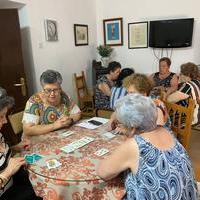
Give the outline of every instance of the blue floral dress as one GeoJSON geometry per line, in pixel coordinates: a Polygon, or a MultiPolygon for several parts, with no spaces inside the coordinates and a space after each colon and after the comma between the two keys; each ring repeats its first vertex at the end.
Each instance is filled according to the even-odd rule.
{"type": "Polygon", "coordinates": [[[126,195],[123,199],[130,200],[193,200],[197,200],[197,186],[194,177],[193,171],[190,160],[185,150],[181,144],[175,139],[175,146],[169,150],[163,151],[160,150],[155,147],[149,142],[139,135],[135,135],[134,137],[138,145],[140,154],[138,172],[134,175],[129,169],[125,173],[125,181],[126,195]]]}

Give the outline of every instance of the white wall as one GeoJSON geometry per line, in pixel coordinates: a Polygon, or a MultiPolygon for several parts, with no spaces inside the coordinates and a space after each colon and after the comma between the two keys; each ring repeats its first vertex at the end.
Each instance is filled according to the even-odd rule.
{"type": "MultiPolygon", "coordinates": [[[[175,0],[177,1],[171,0],[166,1],[156,0],[149,1],[149,0],[106,0],[97,0],[97,38],[98,44],[103,44],[103,19],[115,18],[119,17],[123,17],[124,44],[123,46],[114,47],[115,54],[113,59],[121,62],[123,67],[134,67],[137,72],[147,73],[151,73],[158,70],[157,60],[153,54],[152,48],[134,49],[128,49],[128,23],[154,20],[165,19],[193,17],[195,18],[193,38],[193,42],[192,47],[177,49],[173,49],[172,56],[172,65],[171,67],[172,71],[179,72],[179,68],[180,64],[190,61],[200,64],[200,14],[199,10],[200,6],[200,0],[175,0]]],[[[156,53],[158,56],[161,52],[158,48],[156,53]]],[[[167,55],[165,50],[163,56],[167,55]]],[[[169,56],[170,52],[168,49],[168,56],[169,56]]]]}
{"type": "Polygon", "coordinates": [[[89,76],[89,85],[91,85],[91,65],[92,59],[95,59],[96,55],[96,5],[95,1],[87,0],[48,0],[17,0],[16,2],[27,4],[19,12],[20,20],[22,31],[26,35],[24,51],[25,57],[28,57],[25,64],[29,66],[25,66],[27,73],[31,72],[31,78],[35,83],[33,92],[40,90],[39,78],[42,72],[47,69],[54,69],[60,71],[64,79],[62,87],[66,90],[73,99],[76,93],[73,80],[73,73],[75,72],[79,73],[82,70],[87,71],[87,76],[89,76]],[[89,28],[89,46],[80,46],[76,47],[74,44],[74,33],[73,24],[87,24],[89,28]],[[59,42],[49,42],[45,40],[44,21],[46,19],[56,20],[58,24],[58,32],[59,42]],[[28,32],[30,36],[27,36],[28,32]]]}

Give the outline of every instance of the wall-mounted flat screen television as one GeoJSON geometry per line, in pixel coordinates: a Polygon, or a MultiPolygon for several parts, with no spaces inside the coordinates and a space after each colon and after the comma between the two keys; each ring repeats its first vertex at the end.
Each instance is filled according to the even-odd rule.
{"type": "Polygon", "coordinates": [[[171,48],[188,47],[192,45],[193,26],[194,22],[194,18],[187,18],[183,19],[174,19],[168,20],[150,21],[149,41],[149,45],[150,47],[161,48],[171,48]]]}

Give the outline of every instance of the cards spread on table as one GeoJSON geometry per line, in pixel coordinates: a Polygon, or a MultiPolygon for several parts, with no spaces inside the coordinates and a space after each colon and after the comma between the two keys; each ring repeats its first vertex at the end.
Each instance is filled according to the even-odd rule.
{"type": "Polygon", "coordinates": [[[62,137],[67,137],[75,133],[72,131],[67,131],[60,134],[62,137]]]}
{"type": "Polygon", "coordinates": [[[94,138],[86,136],[87,137],[84,137],[67,145],[61,148],[61,150],[62,150],[67,153],[73,152],[75,150],[81,147],[82,147],[87,144],[95,140],[94,139],[94,138]]]}
{"type": "Polygon", "coordinates": [[[46,162],[48,169],[56,168],[62,165],[59,161],[55,159],[53,159],[46,161],[46,162]]]}
{"type": "Polygon", "coordinates": [[[102,135],[109,139],[111,139],[115,137],[117,135],[114,135],[114,134],[110,132],[107,132],[102,135]]]}
{"type": "Polygon", "coordinates": [[[110,151],[107,149],[103,148],[101,149],[100,149],[94,153],[94,154],[98,156],[102,156],[108,153],[110,151]]]}
{"type": "Polygon", "coordinates": [[[35,154],[25,155],[24,157],[27,163],[29,164],[33,164],[37,161],[41,159],[43,157],[41,155],[37,154],[33,153],[35,154]]]}

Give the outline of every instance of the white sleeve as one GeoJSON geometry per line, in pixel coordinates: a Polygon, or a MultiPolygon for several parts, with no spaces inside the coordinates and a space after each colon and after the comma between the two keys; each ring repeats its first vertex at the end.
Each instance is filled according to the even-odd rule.
{"type": "Polygon", "coordinates": [[[24,112],[23,116],[22,123],[30,123],[39,124],[39,116],[33,114],[27,113],[24,112]]]}

